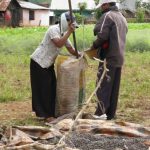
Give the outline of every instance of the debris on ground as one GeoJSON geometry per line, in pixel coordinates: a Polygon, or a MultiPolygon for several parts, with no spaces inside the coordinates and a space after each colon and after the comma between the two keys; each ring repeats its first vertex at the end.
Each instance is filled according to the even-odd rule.
{"type": "Polygon", "coordinates": [[[102,120],[94,118],[90,119],[89,114],[87,120],[84,114],[84,119],[78,119],[72,131],[70,133],[70,129],[74,121],[75,120],[67,118],[71,114],[63,116],[65,117],[58,118],[58,120],[52,123],[46,124],[49,125],[45,127],[37,126],[20,126],[4,127],[0,127],[0,150],[20,150],[24,149],[31,150],[148,150],[150,146],[150,128],[142,126],[142,125],[125,122],[119,121],[112,121],[102,120]]]}

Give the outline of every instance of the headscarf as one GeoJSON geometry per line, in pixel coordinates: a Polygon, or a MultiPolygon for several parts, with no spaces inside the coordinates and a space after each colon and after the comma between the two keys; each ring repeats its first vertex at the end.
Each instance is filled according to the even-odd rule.
{"type": "MultiPolygon", "coordinates": [[[[70,12],[69,11],[61,14],[60,23],[61,35],[62,35],[67,31],[68,27],[68,21],[71,20],[70,12]]],[[[72,17],[73,23],[74,23],[76,28],[78,28],[79,27],[77,23],[76,22],[75,17],[73,14],[72,17]]]]}
{"type": "Polygon", "coordinates": [[[64,13],[61,15],[60,22],[61,34],[64,34],[67,30],[68,28],[68,24],[65,13],[64,13]]]}

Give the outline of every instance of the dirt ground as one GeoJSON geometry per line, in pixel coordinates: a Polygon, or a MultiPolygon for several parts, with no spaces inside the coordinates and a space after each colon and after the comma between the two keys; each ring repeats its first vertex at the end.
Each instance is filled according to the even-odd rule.
{"type": "MultiPolygon", "coordinates": [[[[0,125],[11,125],[15,124],[24,125],[24,124],[28,125],[41,125],[41,122],[37,121],[37,119],[35,115],[32,111],[31,104],[31,100],[27,100],[25,101],[21,101],[15,102],[17,101],[5,103],[0,103],[0,125]]],[[[126,113],[126,115],[121,112],[118,111],[117,114],[118,118],[123,120],[126,121],[141,124],[146,126],[150,126],[149,110],[143,110],[141,116],[143,116],[141,120],[140,121],[135,119],[134,117],[134,120],[130,120],[133,118],[129,117],[126,113]]],[[[94,108],[93,106],[92,110],[94,108]]],[[[88,112],[90,112],[89,110],[88,112]]]]}
{"type": "Polygon", "coordinates": [[[19,121],[25,120],[32,116],[33,114],[31,110],[31,101],[27,100],[29,101],[23,101],[25,102],[21,101],[17,102],[16,101],[14,102],[4,103],[0,103],[0,122],[1,122],[0,124],[5,124],[10,123],[17,120],[21,120],[19,121]]]}

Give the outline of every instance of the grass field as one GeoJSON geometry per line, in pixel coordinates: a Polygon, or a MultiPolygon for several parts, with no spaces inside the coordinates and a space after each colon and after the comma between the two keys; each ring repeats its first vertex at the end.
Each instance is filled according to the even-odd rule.
{"type": "MultiPolygon", "coordinates": [[[[129,24],[129,31],[127,36],[126,57],[126,61],[123,69],[121,85],[118,110],[117,113],[119,119],[139,123],[150,126],[150,86],[150,34],[150,24],[129,24]]],[[[11,29],[7,28],[3,29],[0,29],[0,106],[5,106],[9,103],[11,108],[11,106],[15,107],[13,104],[17,102],[19,106],[24,105],[24,101],[30,104],[31,98],[30,84],[29,75],[29,63],[30,59],[29,56],[34,50],[37,46],[41,40],[46,30],[43,26],[39,28],[21,28],[11,29]]],[[[90,46],[94,38],[92,31],[93,29],[93,25],[89,25],[84,27],[84,34],[85,40],[83,40],[83,28],[78,29],[76,33],[78,49],[82,51],[84,49],[90,46]]],[[[95,83],[98,63],[94,61],[88,60],[89,66],[86,72],[86,78],[87,82],[86,87],[86,98],[91,94],[95,87],[95,83]]],[[[28,117],[24,117],[21,119],[16,117],[13,121],[10,116],[10,121],[6,120],[2,121],[2,123],[11,124],[36,124],[36,122],[32,116],[29,109],[28,117]]],[[[6,114],[5,108],[0,107],[0,120],[1,116],[5,116],[6,114]]],[[[18,113],[22,112],[23,107],[22,106],[18,113]]],[[[28,111],[27,107],[24,111],[28,111]]],[[[31,107],[27,105],[29,108],[31,107]]]]}

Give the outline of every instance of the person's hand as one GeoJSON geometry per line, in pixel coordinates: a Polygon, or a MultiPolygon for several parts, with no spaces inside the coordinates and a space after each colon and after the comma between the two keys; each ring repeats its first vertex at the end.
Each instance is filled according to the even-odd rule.
{"type": "Polygon", "coordinates": [[[74,23],[70,23],[69,26],[69,30],[68,28],[69,32],[73,33],[71,32],[75,31],[75,27],[76,28],[74,23]]]}

